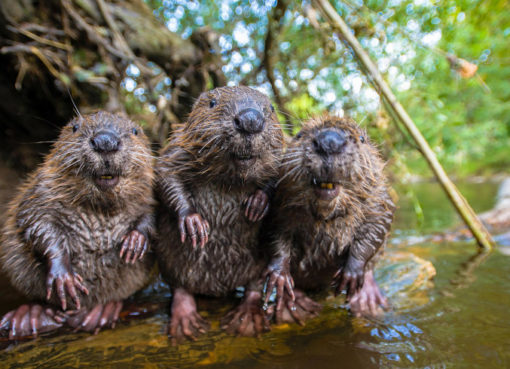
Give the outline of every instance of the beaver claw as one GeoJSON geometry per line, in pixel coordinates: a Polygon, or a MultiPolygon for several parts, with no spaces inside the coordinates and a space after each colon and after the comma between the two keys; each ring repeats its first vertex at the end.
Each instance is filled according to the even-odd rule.
{"type": "Polygon", "coordinates": [[[221,321],[221,327],[231,334],[235,334],[241,336],[258,336],[262,333],[270,330],[270,324],[265,313],[260,305],[261,294],[258,292],[248,291],[244,301],[235,309],[229,312],[221,321]]]}
{"type": "Polygon", "coordinates": [[[4,331],[8,331],[9,340],[15,340],[24,337],[32,336],[35,339],[39,333],[46,332],[60,328],[65,320],[63,316],[58,314],[51,308],[36,304],[24,304],[4,315],[0,323],[0,330],[4,331]]]}
{"type": "Polygon", "coordinates": [[[286,292],[291,301],[295,301],[294,286],[294,281],[287,268],[278,266],[271,265],[268,269],[266,273],[267,281],[266,289],[266,293],[264,301],[264,304],[268,304],[272,292],[276,287],[276,309],[279,310],[283,307],[283,301],[286,292]]]}
{"type": "Polygon", "coordinates": [[[199,335],[204,333],[208,330],[210,326],[208,322],[204,319],[195,311],[189,314],[177,315],[173,315],[168,325],[167,332],[168,336],[172,339],[172,344],[175,345],[182,342],[186,338],[195,341],[199,335]]]}
{"type": "Polygon", "coordinates": [[[56,288],[56,293],[60,300],[63,311],[67,309],[66,289],[69,296],[70,296],[77,309],[80,309],[81,303],[77,291],[78,290],[87,295],[90,294],[88,290],[83,284],[83,279],[79,274],[71,272],[62,264],[54,261],[50,266],[50,269],[46,280],[47,294],[46,299],[50,300],[53,290],[54,284],[56,288]]]}
{"type": "Polygon", "coordinates": [[[187,211],[179,215],[179,229],[181,236],[181,242],[184,243],[187,236],[190,238],[194,249],[197,244],[197,238],[200,237],[200,245],[202,249],[208,241],[208,235],[210,228],[208,222],[202,218],[200,214],[187,211]]]}
{"type": "Polygon", "coordinates": [[[246,218],[252,222],[260,221],[268,212],[269,208],[269,197],[262,189],[257,189],[254,194],[248,197],[243,203],[245,206],[245,214],[246,218]]]}
{"type": "Polygon", "coordinates": [[[380,314],[385,309],[388,307],[387,299],[383,296],[377,284],[373,275],[373,271],[366,272],[363,287],[350,298],[349,303],[351,311],[356,317],[365,316],[369,316],[374,317],[380,314]]]}
{"type": "Polygon", "coordinates": [[[306,296],[304,292],[297,290],[294,290],[295,296],[295,300],[292,300],[288,295],[283,297],[281,308],[274,311],[274,307],[268,308],[268,315],[275,313],[276,324],[291,323],[297,323],[300,325],[304,325],[306,321],[317,316],[322,309],[322,306],[318,303],[306,296]]]}
{"type": "Polygon", "coordinates": [[[75,316],[68,319],[68,324],[75,329],[76,332],[82,330],[88,332],[92,332],[96,335],[103,328],[108,326],[114,328],[119,318],[119,315],[122,309],[123,303],[122,301],[114,301],[104,304],[97,304],[92,310],[80,312],[75,316]]]}
{"type": "Polygon", "coordinates": [[[346,265],[342,267],[334,274],[332,283],[331,284],[335,291],[335,296],[345,291],[348,299],[350,298],[358,291],[362,288],[364,280],[364,269],[365,263],[354,258],[355,257],[350,256],[347,261],[346,265]]]}
{"type": "Polygon", "coordinates": [[[122,241],[123,241],[119,256],[121,259],[125,255],[124,259],[126,263],[134,264],[137,259],[140,260],[142,259],[146,252],[148,247],[148,242],[146,236],[137,230],[133,230],[123,237],[122,241]]]}
{"type": "Polygon", "coordinates": [[[167,328],[167,333],[172,342],[172,346],[182,342],[186,338],[194,341],[201,334],[206,333],[210,326],[208,322],[199,315],[196,309],[196,304],[193,296],[182,289],[176,289],[174,293],[172,305],[171,319],[167,328]]]}

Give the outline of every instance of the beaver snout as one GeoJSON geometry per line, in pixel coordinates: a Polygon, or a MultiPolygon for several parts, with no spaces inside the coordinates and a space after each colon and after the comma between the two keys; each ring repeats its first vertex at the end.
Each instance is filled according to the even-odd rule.
{"type": "Polygon", "coordinates": [[[240,111],[235,117],[233,122],[236,130],[243,134],[256,134],[262,132],[265,126],[265,120],[261,112],[253,108],[247,108],[240,111]]]}
{"type": "Polygon", "coordinates": [[[313,141],[314,149],[318,154],[327,155],[333,155],[340,154],[343,150],[347,141],[345,135],[343,131],[329,130],[323,130],[317,135],[313,141]]]}
{"type": "Polygon", "coordinates": [[[95,136],[91,138],[90,143],[94,151],[99,152],[97,153],[104,154],[113,153],[118,151],[120,146],[120,139],[118,135],[114,131],[108,130],[103,130],[93,135],[95,136]]]}

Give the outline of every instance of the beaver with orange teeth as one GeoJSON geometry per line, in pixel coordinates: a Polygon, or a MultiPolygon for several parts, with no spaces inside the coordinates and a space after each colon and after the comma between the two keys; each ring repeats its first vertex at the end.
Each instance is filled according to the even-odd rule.
{"type": "MultiPolygon", "coordinates": [[[[353,120],[325,115],[306,122],[301,130],[291,142],[283,160],[281,177],[269,223],[273,224],[273,259],[268,272],[268,293],[276,286],[277,294],[276,318],[278,322],[287,321],[303,323],[307,319],[317,314],[321,306],[308,298],[302,291],[320,289],[333,284],[336,293],[346,291],[351,307],[355,314],[375,314],[380,305],[386,306],[386,302],[374,280],[373,271],[376,258],[384,247],[391,224],[395,207],[389,195],[382,161],[377,150],[369,141],[366,133],[353,120]]],[[[267,293],[266,302],[270,299],[267,293]]]]}
{"type": "Polygon", "coordinates": [[[51,151],[42,164],[29,178],[10,205],[0,247],[0,264],[14,286],[28,297],[37,302],[23,305],[5,315],[0,324],[1,329],[8,331],[11,339],[32,335],[58,327],[65,319],[73,326],[89,331],[95,331],[108,325],[114,325],[119,315],[123,300],[147,284],[154,260],[148,249],[148,243],[154,232],[152,184],[153,179],[152,156],[148,140],[140,127],[125,117],[104,112],[94,114],[77,117],[65,126],[51,151]],[[60,310],[73,309],[79,311],[71,317],[60,310]]]}

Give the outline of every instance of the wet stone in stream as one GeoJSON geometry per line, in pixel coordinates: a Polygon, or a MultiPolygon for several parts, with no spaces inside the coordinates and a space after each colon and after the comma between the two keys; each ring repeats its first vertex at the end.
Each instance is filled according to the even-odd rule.
{"type": "MultiPolygon", "coordinates": [[[[345,299],[341,296],[334,298],[328,294],[313,296],[324,304],[324,309],[318,317],[308,322],[306,326],[290,325],[274,326],[272,331],[257,338],[241,338],[228,335],[219,329],[218,319],[233,305],[233,300],[202,299],[198,301],[201,311],[205,310],[212,325],[212,331],[195,341],[172,347],[164,331],[167,319],[165,304],[160,304],[155,315],[141,319],[127,319],[114,330],[105,330],[94,336],[88,334],[68,332],[8,346],[0,354],[0,361],[6,365],[43,368],[68,367],[122,366],[139,367],[194,367],[198,365],[217,364],[223,366],[230,363],[234,366],[256,362],[262,364],[268,360],[275,364],[280,363],[284,366],[298,345],[304,344],[315,336],[322,335],[326,340],[332,333],[340,346],[349,347],[352,335],[380,336],[387,339],[393,334],[415,334],[420,331],[410,323],[397,328],[393,331],[375,328],[373,324],[365,319],[352,317],[345,308],[345,299]]],[[[399,312],[428,302],[427,291],[431,285],[435,271],[431,263],[406,252],[387,252],[376,271],[376,278],[392,307],[383,316],[390,316],[399,312]]],[[[355,350],[371,351],[370,345],[361,341],[355,350]]],[[[164,301],[161,295],[155,295],[155,300],[164,301]]],[[[153,288],[150,293],[157,293],[158,289],[153,288]]]]}

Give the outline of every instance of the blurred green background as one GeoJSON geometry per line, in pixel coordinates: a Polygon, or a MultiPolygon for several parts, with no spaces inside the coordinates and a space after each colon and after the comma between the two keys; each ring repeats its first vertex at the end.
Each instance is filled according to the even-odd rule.
{"type": "MultiPolygon", "coordinates": [[[[461,175],[494,173],[507,168],[510,161],[510,11],[508,2],[503,0],[475,1],[438,1],[426,0],[404,1],[349,1],[334,1],[335,6],[375,61],[398,97],[418,126],[449,173],[461,175]],[[448,61],[443,51],[478,66],[477,75],[465,79],[448,61]]],[[[280,94],[281,110],[291,115],[282,114],[281,119],[290,123],[294,132],[299,128],[300,122],[311,114],[325,110],[349,115],[368,127],[373,138],[382,145],[388,158],[398,165],[403,164],[396,153],[404,156],[404,162],[412,173],[429,175],[426,165],[405,134],[399,131],[384,111],[379,96],[359,67],[352,54],[319,18],[320,29],[313,28],[308,17],[312,11],[308,2],[289,2],[277,5],[284,10],[282,15],[275,12],[275,1],[218,1],[205,4],[194,1],[146,0],[156,15],[173,31],[187,37],[198,27],[208,26],[219,33],[219,51],[225,64],[223,68],[229,83],[254,85],[271,95],[280,94]],[[272,62],[274,85],[270,83],[264,59],[268,28],[273,33],[272,62]]],[[[135,90],[136,83],[129,86],[135,90]]]]}
{"type": "MultiPolygon", "coordinates": [[[[28,130],[45,120],[59,127],[74,114],[69,94],[82,112],[102,108],[125,111],[144,125],[154,141],[162,144],[175,124],[184,120],[193,102],[201,91],[227,84],[243,84],[255,87],[270,95],[275,102],[287,132],[295,133],[304,119],[325,110],[341,115],[350,115],[367,128],[380,147],[397,177],[432,176],[426,164],[407,135],[385,110],[377,92],[362,71],[352,53],[331,30],[310,1],[238,0],[205,1],[167,0],[126,0],[104,1],[116,27],[112,27],[94,0],[59,1],[5,0],[0,7],[0,25],[1,59],[13,94],[25,93],[31,104],[14,117],[3,117],[2,113],[22,104],[10,102],[3,110],[0,101],[0,118],[15,128],[21,117],[36,116],[39,120],[26,123],[28,130]],[[35,112],[34,91],[42,86],[50,90],[41,97],[41,107],[35,112]],[[37,47],[47,61],[34,52],[12,49],[19,44],[37,47]],[[58,43],[71,45],[71,49],[60,48],[58,43]],[[130,50],[120,44],[119,34],[130,50]]],[[[459,0],[455,1],[419,0],[348,0],[332,2],[371,56],[449,173],[455,176],[490,175],[507,170],[510,159],[510,13],[508,0],[459,0]]],[[[35,141],[42,138],[34,134],[24,141],[35,141]]],[[[55,132],[43,136],[49,140],[55,136],[55,132]]]]}

